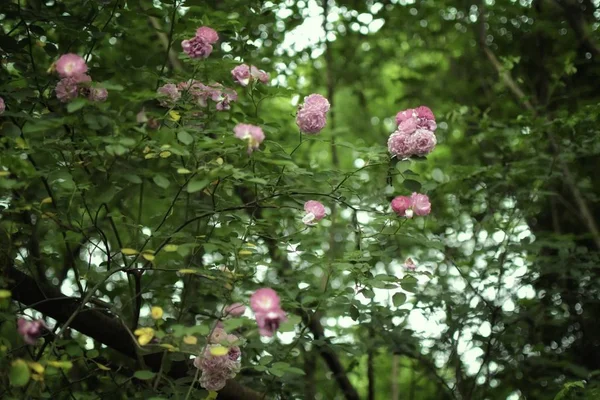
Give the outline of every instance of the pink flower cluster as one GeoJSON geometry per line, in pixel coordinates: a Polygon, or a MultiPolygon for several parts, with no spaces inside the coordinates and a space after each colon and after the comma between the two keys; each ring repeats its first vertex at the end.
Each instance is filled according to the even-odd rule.
{"type": "Polygon", "coordinates": [[[326,113],[329,111],[330,107],[329,101],[324,97],[318,94],[311,94],[304,99],[304,103],[299,106],[296,118],[296,122],[302,132],[306,134],[317,134],[326,126],[326,113]]]}
{"type": "Polygon", "coordinates": [[[428,215],[431,210],[431,205],[428,196],[423,194],[413,193],[410,197],[406,196],[398,196],[393,199],[391,203],[392,210],[400,217],[412,218],[413,215],[422,216],[428,215]]]}
{"type": "Polygon", "coordinates": [[[81,95],[88,98],[91,101],[98,102],[102,102],[106,100],[108,96],[108,91],[104,88],[96,88],[89,86],[92,81],[90,76],[86,74],[88,68],[83,58],[76,54],[68,53],[61,56],[54,65],[55,70],[61,78],[55,88],[56,95],[59,100],[64,103],[69,102],[81,95]]]}
{"type": "Polygon", "coordinates": [[[261,288],[254,292],[250,299],[250,304],[255,316],[259,330],[260,335],[265,336],[272,337],[275,332],[279,327],[281,323],[287,320],[285,312],[281,309],[279,296],[277,294],[272,288],[261,288]]]}
{"type": "Polygon", "coordinates": [[[217,391],[221,389],[225,386],[227,379],[231,379],[235,377],[239,371],[241,363],[240,361],[241,351],[239,347],[235,345],[239,340],[238,336],[231,334],[227,334],[222,328],[215,328],[209,338],[209,343],[206,347],[202,356],[197,357],[194,361],[194,366],[202,371],[202,375],[200,379],[201,386],[208,390],[217,391]],[[219,346],[224,346],[228,347],[228,353],[221,355],[215,355],[212,350],[219,346]]]}
{"type": "Polygon", "coordinates": [[[240,64],[242,65],[237,66],[231,71],[234,81],[244,87],[249,85],[253,81],[258,81],[264,84],[267,84],[269,80],[269,75],[265,71],[261,70],[254,66],[249,66],[245,64],[240,64]]]}
{"type": "Polygon", "coordinates": [[[48,329],[45,323],[41,320],[29,321],[23,318],[19,318],[17,322],[17,330],[27,344],[34,345],[39,337],[41,337],[44,329],[48,329]]]}
{"type": "Polygon", "coordinates": [[[396,116],[396,122],[399,124],[397,130],[391,134],[388,140],[388,150],[394,156],[401,158],[407,158],[413,155],[423,156],[431,152],[434,148],[437,142],[434,132],[437,128],[434,115],[428,107],[421,106],[415,109],[409,109],[399,112],[396,116]]]}
{"type": "Polygon", "coordinates": [[[248,154],[251,154],[254,150],[258,149],[260,145],[263,141],[265,139],[265,135],[260,127],[249,124],[240,123],[235,126],[234,131],[235,137],[243,140],[247,140],[248,144],[248,154]]]}
{"type": "Polygon", "coordinates": [[[306,225],[315,225],[319,221],[325,217],[326,211],[324,205],[318,201],[312,200],[308,200],[304,205],[304,209],[306,213],[302,220],[306,225]]]}
{"type": "Polygon", "coordinates": [[[209,99],[216,103],[216,108],[218,111],[229,110],[231,102],[237,100],[238,96],[236,91],[230,88],[225,87],[219,83],[214,83],[207,85],[195,80],[190,80],[186,82],[181,82],[176,85],[172,83],[166,84],[158,88],[157,93],[159,98],[159,102],[161,106],[170,108],[175,106],[178,100],[183,96],[190,98],[197,106],[206,107],[209,99]]]}
{"type": "Polygon", "coordinates": [[[6,108],[4,99],[1,96],[0,99],[0,115],[4,113],[5,109],[6,108]]]}
{"type": "Polygon", "coordinates": [[[197,29],[195,36],[191,39],[183,40],[181,43],[183,51],[191,58],[207,58],[212,53],[213,47],[212,45],[219,40],[218,34],[214,29],[204,26],[197,29]]]}

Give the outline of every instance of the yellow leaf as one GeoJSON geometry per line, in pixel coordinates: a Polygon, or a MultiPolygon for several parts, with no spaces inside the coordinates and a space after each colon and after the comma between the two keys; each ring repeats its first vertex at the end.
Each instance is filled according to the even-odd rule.
{"type": "Polygon", "coordinates": [[[150,152],[152,150],[147,146],[146,146],[143,151],[144,154],[146,154],[150,152]]]}
{"type": "Polygon", "coordinates": [[[10,171],[0,171],[0,177],[10,176],[8,175],[10,175],[10,171]]]}
{"type": "Polygon", "coordinates": [[[71,369],[73,365],[71,361],[48,361],[48,365],[53,367],[62,369],[67,370],[71,369]]]}
{"type": "Polygon", "coordinates": [[[195,336],[187,335],[183,337],[183,341],[184,343],[189,345],[193,345],[197,344],[197,339],[195,336]]]}
{"type": "Polygon", "coordinates": [[[253,253],[251,251],[247,250],[240,250],[238,254],[242,256],[248,255],[252,255],[253,253]]]}
{"type": "Polygon", "coordinates": [[[157,154],[155,153],[150,153],[146,154],[144,158],[147,159],[149,159],[156,158],[157,154]]]}
{"type": "Polygon", "coordinates": [[[162,158],[167,158],[171,156],[173,154],[169,151],[163,151],[158,155],[162,158]]]}
{"type": "Polygon", "coordinates": [[[95,363],[99,369],[104,371],[108,371],[112,370],[110,368],[99,363],[95,362],[95,363]]]}
{"type": "Polygon", "coordinates": [[[222,165],[224,162],[224,160],[220,157],[219,156],[216,160],[216,162],[218,165],[222,165]]]}
{"type": "Polygon", "coordinates": [[[178,272],[182,274],[195,274],[197,271],[193,269],[180,269],[178,272]]]}
{"type": "Polygon", "coordinates": [[[155,306],[151,308],[151,317],[156,320],[161,319],[163,315],[163,310],[161,307],[155,306]]]}
{"type": "Polygon", "coordinates": [[[11,291],[3,289],[0,289],[0,299],[3,299],[11,297],[11,291]]]}
{"type": "Polygon", "coordinates": [[[143,327],[145,328],[140,328],[134,331],[134,335],[138,336],[138,341],[141,346],[143,346],[147,344],[153,339],[154,335],[154,331],[153,329],[148,327],[143,327]]]}
{"type": "Polygon", "coordinates": [[[153,261],[155,258],[155,256],[151,254],[147,253],[143,253],[142,256],[145,259],[149,261],[153,261]]]}
{"type": "Polygon", "coordinates": [[[228,348],[221,345],[218,345],[211,347],[210,350],[211,355],[216,356],[223,356],[228,354],[229,350],[228,348]]]}
{"type": "Polygon", "coordinates": [[[19,137],[15,139],[15,140],[17,147],[18,148],[22,149],[26,149],[28,147],[24,139],[20,137],[19,137]]]}
{"type": "Polygon", "coordinates": [[[38,381],[43,381],[43,376],[42,376],[38,374],[32,374],[31,377],[32,380],[36,381],[40,382],[38,381]]]}
{"type": "Polygon", "coordinates": [[[177,251],[178,247],[177,245],[169,244],[164,247],[165,252],[173,252],[177,251]]]}
{"type": "Polygon", "coordinates": [[[41,202],[41,204],[45,204],[52,203],[52,199],[51,197],[48,197],[44,198],[41,202]]]}
{"type": "Polygon", "coordinates": [[[190,174],[191,172],[191,171],[185,168],[178,168],[177,171],[178,174],[190,174]]]}
{"type": "Polygon", "coordinates": [[[45,369],[40,363],[36,362],[28,362],[29,366],[32,370],[33,371],[40,375],[44,373],[45,369]]]}
{"type": "Polygon", "coordinates": [[[218,395],[219,394],[215,391],[209,391],[207,396],[203,399],[206,400],[216,400],[218,395]]]}
{"type": "Polygon", "coordinates": [[[172,110],[168,113],[171,120],[176,122],[179,121],[181,117],[179,113],[173,110],[172,110]]]}
{"type": "Polygon", "coordinates": [[[130,256],[131,255],[135,255],[139,253],[137,250],[130,248],[122,248],[121,251],[124,255],[130,256]]]}
{"type": "Polygon", "coordinates": [[[170,344],[166,344],[160,344],[159,346],[164,348],[172,352],[178,350],[177,347],[174,346],[170,344]]]}

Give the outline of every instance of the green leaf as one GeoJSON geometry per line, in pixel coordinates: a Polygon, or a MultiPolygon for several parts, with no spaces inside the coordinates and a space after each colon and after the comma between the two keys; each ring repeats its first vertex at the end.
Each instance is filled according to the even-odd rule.
{"type": "Polygon", "coordinates": [[[432,172],[432,178],[436,181],[441,183],[444,182],[445,175],[444,174],[442,170],[438,168],[435,168],[432,172]]]}
{"type": "Polygon", "coordinates": [[[11,385],[17,387],[21,387],[26,385],[29,381],[31,373],[29,367],[25,361],[20,359],[16,359],[12,364],[9,373],[9,380],[11,385]]]}
{"type": "Polygon", "coordinates": [[[164,176],[159,174],[153,177],[153,180],[156,185],[164,189],[168,188],[170,184],[169,180],[164,176]]]}
{"type": "Polygon", "coordinates": [[[141,380],[148,380],[153,378],[153,377],[157,374],[153,372],[148,370],[139,370],[141,371],[137,371],[134,373],[134,377],[141,380]]]}
{"type": "Polygon", "coordinates": [[[179,131],[177,134],[177,136],[178,140],[182,142],[183,144],[188,145],[192,144],[194,140],[192,136],[188,133],[185,131],[179,131]]]}
{"type": "Polygon", "coordinates": [[[401,284],[402,289],[409,292],[415,292],[417,285],[418,281],[417,280],[414,276],[408,275],[402,279],[401,284]]]}
{"type": "Polygon", "coordinates": [[[84,98],[76,98],[67,104],[67,110],[69,113],[73,113],[83,108],[89,102],[84,98]]]}
{"type": "Polygon", "coordinates": [[[351,305],[349,310],[351,318],[355,321],[357,321],[360,315],[359,310],[353,305],[351,305]]]}
{"type": "Polygon", "coordinates": [[[192,179],[188,184],[187,189],[188,193],[194,193],[202,190],[209,184],[209,180],[205,179],[192,179]]]}
{"type": "Polygon", "coordinates": [[[408,179],[403,182],[404,187],[412,192],[417,192],[420,190],[421,186],[421,184],[417,181],[409,179],[408,179]]]}
{"type": "Polygon", "coordinates": [[[399,292],[397,293],[395,293],[392,298],[393,304],[395,307],[399,307],[401,305],[405,302],[407,297],[405,293],[399,292]]]}

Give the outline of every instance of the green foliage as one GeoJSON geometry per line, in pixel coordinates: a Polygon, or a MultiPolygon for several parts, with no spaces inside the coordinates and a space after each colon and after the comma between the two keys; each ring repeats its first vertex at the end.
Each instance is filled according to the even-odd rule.
{"type": "Polygon", "coordinates": [[[340,379],[345,376],[363,399],[373,390],[380,399],[597,399],[599,256],[600,185],[598,181],[600,104],[594,84],[600,74],[596,6],[590,2],[504,2],[420,1],[416,2],[328,1],[327,35],[309,22],[324,11],[314,1],[263,2],[241,0],[125,2],[120,0],[43,2],[9,0],[0,5],[0,94],[7,106],[0,119],[0,263],[2,270],[0,297],[0,392],[3,398],[42,398],[213,399],[216,395],[193,383],[199,377],[190,359],[202,353],[217,322],[240,338],[241,368],[234,382],[275,398],[353,398],[340,379]],[[426,103],[437,116],[437,148],[425,158],[390,159],[385,145],[397,111],[426,103]],[[106,103],[79,98],[65,104],[56,99],[53,63],[64,53],[86,55],[93,86],[109,90],[106,103]],[[274,339],[261,339],[254,318],[222,316],[224,305],[243,302],[259,287],[273,287],[279,294],[287,316],[274,339]],[[191,79],[233,87],[239,95],[228,111],[199,106],[187,92],[172,106],[162,107],[155,92],[159,86],[191,79]],[[300,135],[295,123],[296,102],[312,92],[327,95],[333,106],[325,129],[317,136],[300,135]],[[221,37],[211,56],[201,61],[187,58],[179,44],[203,24],[215,28],[221,37]],[[400,220],[388,208],[393,196],[426,192],[432,200],[432,215],[400,220]],[[20,270],[39,287],[60,289],[76,306],[63,316],[61,301],[24,295],[10,273],[20,270]],[[44,319],[56,330],[28,346],[17,332],[15,314],[44,319]],[[240,60],[271,73],[271,84],[236,85],[230,71],[240,60]],[[250,155],[245,142],[232,135],[237,123],[261,125],[267,139],[250,155]],[[312,228],[301,223],[307,199],[324,202],[329,215],[312,228]],[[409,256],[419,267],[412,273],[401,266],[409,256]],[[153,318],[150,308],[159,306],[165,314],[153,318]],[[303,48],[304,36],[316,40],[303,48]]]}

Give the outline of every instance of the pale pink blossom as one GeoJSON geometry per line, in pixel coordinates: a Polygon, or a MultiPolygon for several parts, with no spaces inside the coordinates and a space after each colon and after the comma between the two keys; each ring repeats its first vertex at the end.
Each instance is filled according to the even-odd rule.
{"type": "Polygon", "coordinates": [[[415,118],[417,117],[416,113],[414,109],[406,109],[406,110],[398,112],[396,116],[396,121],[399,126],[402,122],[403,122],[411,118],[415,118]]]}
{"type": "Polygon", "coordinates": [[[159,102],[161,106],[166,107],[170,107],[174,106],[177,101],[181,98],[181,93],[178,89],[176,85],[171,83],[169,83],[162,86],[157,89],[157,93],[159,96],[159,102]]]}
{"type": "Polygon", "coordinates": [[[249,124],[240,123],[235,126],[234,131],[235,136],[240,139],[248,141],[248,154],[252,153],[254,150],[258,149],[260,145],[263,141],[265,137],[264,133],[260,127],[249,124]]]}
{"type": "Polygon", "coordinates": [[[245,64],[241,64],[243,65],[239,65],[232,69],[231,73],[233,77],[236,82],[243,86],[247,86],[250,82],[251,77],[250,72],[250,67],[245,64]]]}
{"type": "Polygon", "coordinates": [[[213,49],[212,45],[196,36],[191,39],[182,40],[181,45],[183,50],[189,57],[194,58],[207,58],[211,54],[213,49]]]}
{"type": "Polygon", "coordinates": [[[399,216],[402,217],[412,218],[413,215],[411,198],[406,196],[397,196],[392,200],[391,205],[392,210],[399,216]]]}
{"type": "Polygon", "coordinates": [[[435,148],[437,141],[435,134],[433,132],[426,129],[418,129],[414,134],[410,136],[408,140],[408,144],[412,154],[422,156],[428,154],[435,148]]]}
{"type": "Polygon", "coordinates": [[[280,305],[280,300],[278,295],[273,289],[269,288],[262,288],[255,291],[252,295],[250,299],[250,305],[252,310],[256,313],[265,313],[275,309],[279,309],[280,305]]]}
{"type": "Polygon", "coordinates": [[[37,341],[42,335],[44,330],[48,329],[45,323],[41,320],[29,321],[23,318],[19,318],[17,322],[17,331],[23,338],[26,343],[31,345],[35,345],[37,341]]]}
{"type": "Polygon", "coordinates": [[[414,271],[417,268],[415,264],[411,258],[407,258],[404,264],[403,263],[404,268],[410,271],[414,271]]]}
{"type": "Polygon", "coordinates": [[[415,214],[419,216],[424,216],[429,214],[431,210],[431,205],[428,196],[424,194],[412,193],[411,198],[412,208],[415,214]]]}
{"type": "Polygon", "coordinates": [[[264,84],[268,83],[269,79],[269,74],[267,73],[263,70],[261,70],[254,66],[250,66],[250,73],[253,79],[257,80],[264,84]]]}
{"type": "Polygon", "coordinates": [[[202,40],[207,43],[212,44],[213,44],[219,40],[219,37],[217,32],[212,28],[205,26],[201,26],[203,27],[199,27],[196,31],[196,37],[202,40]]]}
{"type": "Polygon", "coordinates": [[[418,125],[418,121],[417,118],[415,118],[411,117],[401,122],[398,126],[398,127],[397,131],[408,135],[412,135],[417,129],[418,125]]]}
{"type": "Polygon", "coordinates": [[[303,219],[303,222],[308,225],[313,225],[317,222],[324,218],[326,214],[326,211],[324,205],[318,201],[312,200],[308,200],[304,205],[304,209],[306,213],[303,219]]]}
{"type": "Polygon", "coordinates": [[[225,308],[224,310],[224,314],[227,315],[235,317],[239,317],[243,315],[246,309],[246,306],[240,303],[233,303],[225,308]]]}
{"type": "Polygon", "coordinates": [[[302,132],[308,134],[316,134],[320,132],[326,125],[326,117],[324,113],[316,109],[308,108],[299,109],[296,118],[296,122],[302,132]]]}
{"type": "Polygon", "coordinates": [[[64,54],[57,60],[55,65],[58,75],[62,78],[72,77],[84,74],[87,72],[88,68],[84,59],[80,56],[72,53],[64,54]]]}
{"type": "Polygon", "coordinates": [[[242,86],[246,86],[250,84],[251,81],[258,81],[262,83],[268,83],[269,75],[265,71],[261,70],[254,66],[249,66],[245,64],[242,64],[235,67],[231,72],[234,80],[242,86]]]}
{"type": "Polygon", "coordinates": [[[387,142],[388,150],[392,155],[402,159],[410,157],[413,153],[413,149],[410,142],[411,135],[400,131],[396,131],[390,135],[387,142]]]}
{"type": "Polygon", "coordinates": [[[330,104],[328,100],[323,96],[319,94],[312,94],[304,98],[304,104],[302,108],[305,109],[309,108],[312,109],[317,110],[323,113],[328,112],[330,108],[330,104]]]}
{"type": "Polygon", "coordinates": [[[0,115],[4,113],[5,109],[6,108],[4,99],[1,96],[0,99],[0,115]]]}

